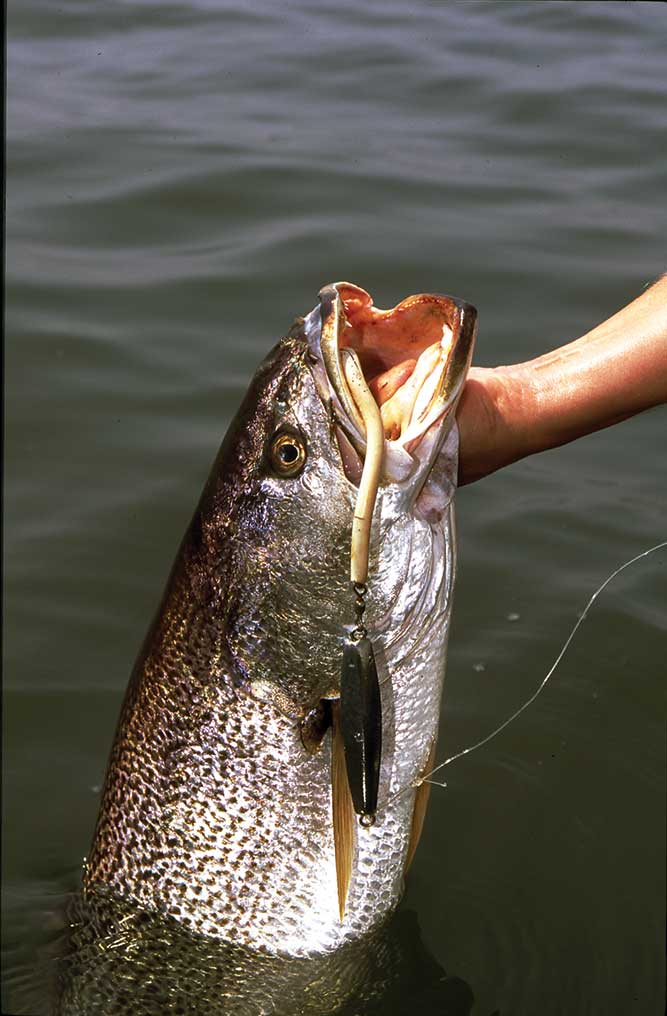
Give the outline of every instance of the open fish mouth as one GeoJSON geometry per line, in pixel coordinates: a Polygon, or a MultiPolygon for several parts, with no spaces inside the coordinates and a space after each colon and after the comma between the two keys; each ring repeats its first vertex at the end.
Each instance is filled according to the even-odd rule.
{"type": "Polygon", "coordinates": [[[361,417],[345,367],[346,349],[354,354],[367,386],[379,408],[384,435],[383,482],[401,482],[414,474],[416,459],[433,461],[439,447],[439,423],[449,416],[460,394],[471,359],[477,320],[476,309],[458,298],[436,294],[421,294],[408,297],[390,310],[377,309],[367,291],[347,281],[326,285],[319,293],[320,305],[319,353],[327,376],[338,441],[346,475],[357,485],[360,478],[360,465],[366,453],[366,423],[361,417]],[[421,447],[426,435],[430,435],[428,451],[421,447]]]}

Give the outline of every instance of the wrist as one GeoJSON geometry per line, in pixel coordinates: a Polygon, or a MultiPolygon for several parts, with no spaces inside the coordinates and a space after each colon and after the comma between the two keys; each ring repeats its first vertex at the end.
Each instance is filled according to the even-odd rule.
{"type": "Polygon", "coordinates": [[[471,368],[457,412],[460,440],[459,486],[476,481],[530,453],[528,447],[534,411],[535,394],[528,375],[524,377],[522,364],[511,367],[483,368],[471,368]]]}
{"type": "Polygon", "coordinates": [[[496,368],[494,375],[495,401],[500,422],[499,427],[500,445],[507,464],[562,443],[564,437],[561,433],[562,413],[558,412],[558,403],[562,396],[552,373],[538,369],[538,361],[528,361],[514,365],[496,368]]]}

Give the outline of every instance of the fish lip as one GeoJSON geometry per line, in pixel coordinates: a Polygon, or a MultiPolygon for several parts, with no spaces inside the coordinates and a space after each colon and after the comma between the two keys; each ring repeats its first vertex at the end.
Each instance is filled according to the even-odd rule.
{"type": "Polygon", "coordinates": [[[385,481],[394,484],[415,476],[415,461],[428,459],[428,467],[424,464],[418,471],[423,474],[434,461],[449,429],[446,423],[452,421],[456,405],[461,394],[472,357],[477,329],[477,310],[473,305],[457,297],[434,293],[409,296],[387,311],[375,308],[369,292],[352,283],[341,281],[326,285],[319,291],[319,338],[315,351],[325,371],[332,414],[336,426],[342,430],[361,460],[365,455],[364,427],[350,394],[340,363],[340,336],[348,320],[342,290],[348,299],[356,299],[377,316],[392,315],[424,301],[433,301],[443,313],[443,324],[451,330],[451,340],[448,352],[425,417],[426,421],[419,433],[404,444],[386,439],[385,481]],[[425,452],[420,446],[426,433],[430,435],[428,453],[417,456],[416,452],[425,452]]]}

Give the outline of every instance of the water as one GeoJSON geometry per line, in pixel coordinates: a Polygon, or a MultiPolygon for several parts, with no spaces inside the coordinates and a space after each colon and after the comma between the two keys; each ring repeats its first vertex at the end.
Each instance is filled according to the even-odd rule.
{"type": "MultiPolygon", "coordinates": [[[[481,316],[476,363],[491,365],[530,358],[579,335],[629,301],[664,269],[667,22],[663,5],[570,3],[253,3],[240,7],[215,0],[119,2],[16,0],[9,5],[7,247],[4,750],[4,1012],[28,1011],[45,973],[35,950],[58,936],[58,905],[89,846],[103,772],[127,675],[218,443],[258,360],[297,314],[310,310],[322,283],[345,277],[368,288],[382,307],[420,290],[450,292],[476,304],[481,316]]],[[[430,960],[469,987],[475,1016],[662,1014],[664,991],[664,694],[666,559],[664,551],[626,570],[605,590],[543,695],[496,740],[443,770],[447,789],[436,787],[403,907],[416,914],[430,960]]],[[[442,758],[480,739],[535,690],[594,588],[621,562],[666,537],[665,410],[660,409],[504,471],[459,492],[460,572],[442,726],[442,758]]],[[[385,1011],[406,1012],[415,985],[404,983],[385,1011]]]]}

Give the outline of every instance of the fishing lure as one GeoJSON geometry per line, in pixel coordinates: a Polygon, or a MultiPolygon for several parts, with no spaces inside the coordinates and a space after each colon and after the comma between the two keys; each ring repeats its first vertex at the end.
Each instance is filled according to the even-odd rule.
{"type": "Polygon", "coordinates": [[[370,534],[374,507],[381,476],[384,448],[384,428],[379,408],[367,385],[356,352],[345,348],[342,352],[345,377],[365,429],[366,451],[353,517],[350,557],[350,579],[355,597],[356,624],[344,644],[341,683],[340,715],[348,781],[354,808],[364,826],[374,824],[377,808],[382,742],[381,696],[372,642],[363,620],[369,565],[370,534]]]}
{"type": "Polygon", "coordinates": [[[364,622],[372,520],[381,475],[384,453],[384,428],[379,408],[367,385],[356,352],[345,348],[342,352],[342,368],[352,400],[350,408],[360,424],[366,440],[366,451],[353,515],[350,555],[350,580],[354,597],[355,625],[344,641],[341,675],[340,700],[334,707],[332,764],[332,802],[339,913],[344,917],[354,854],[354,831],[353,810],[358,815],[360,824],[367,828],[374,824],[377,810],[382,744],[382,711],[380,689],[372,642],[364,622]]]}

